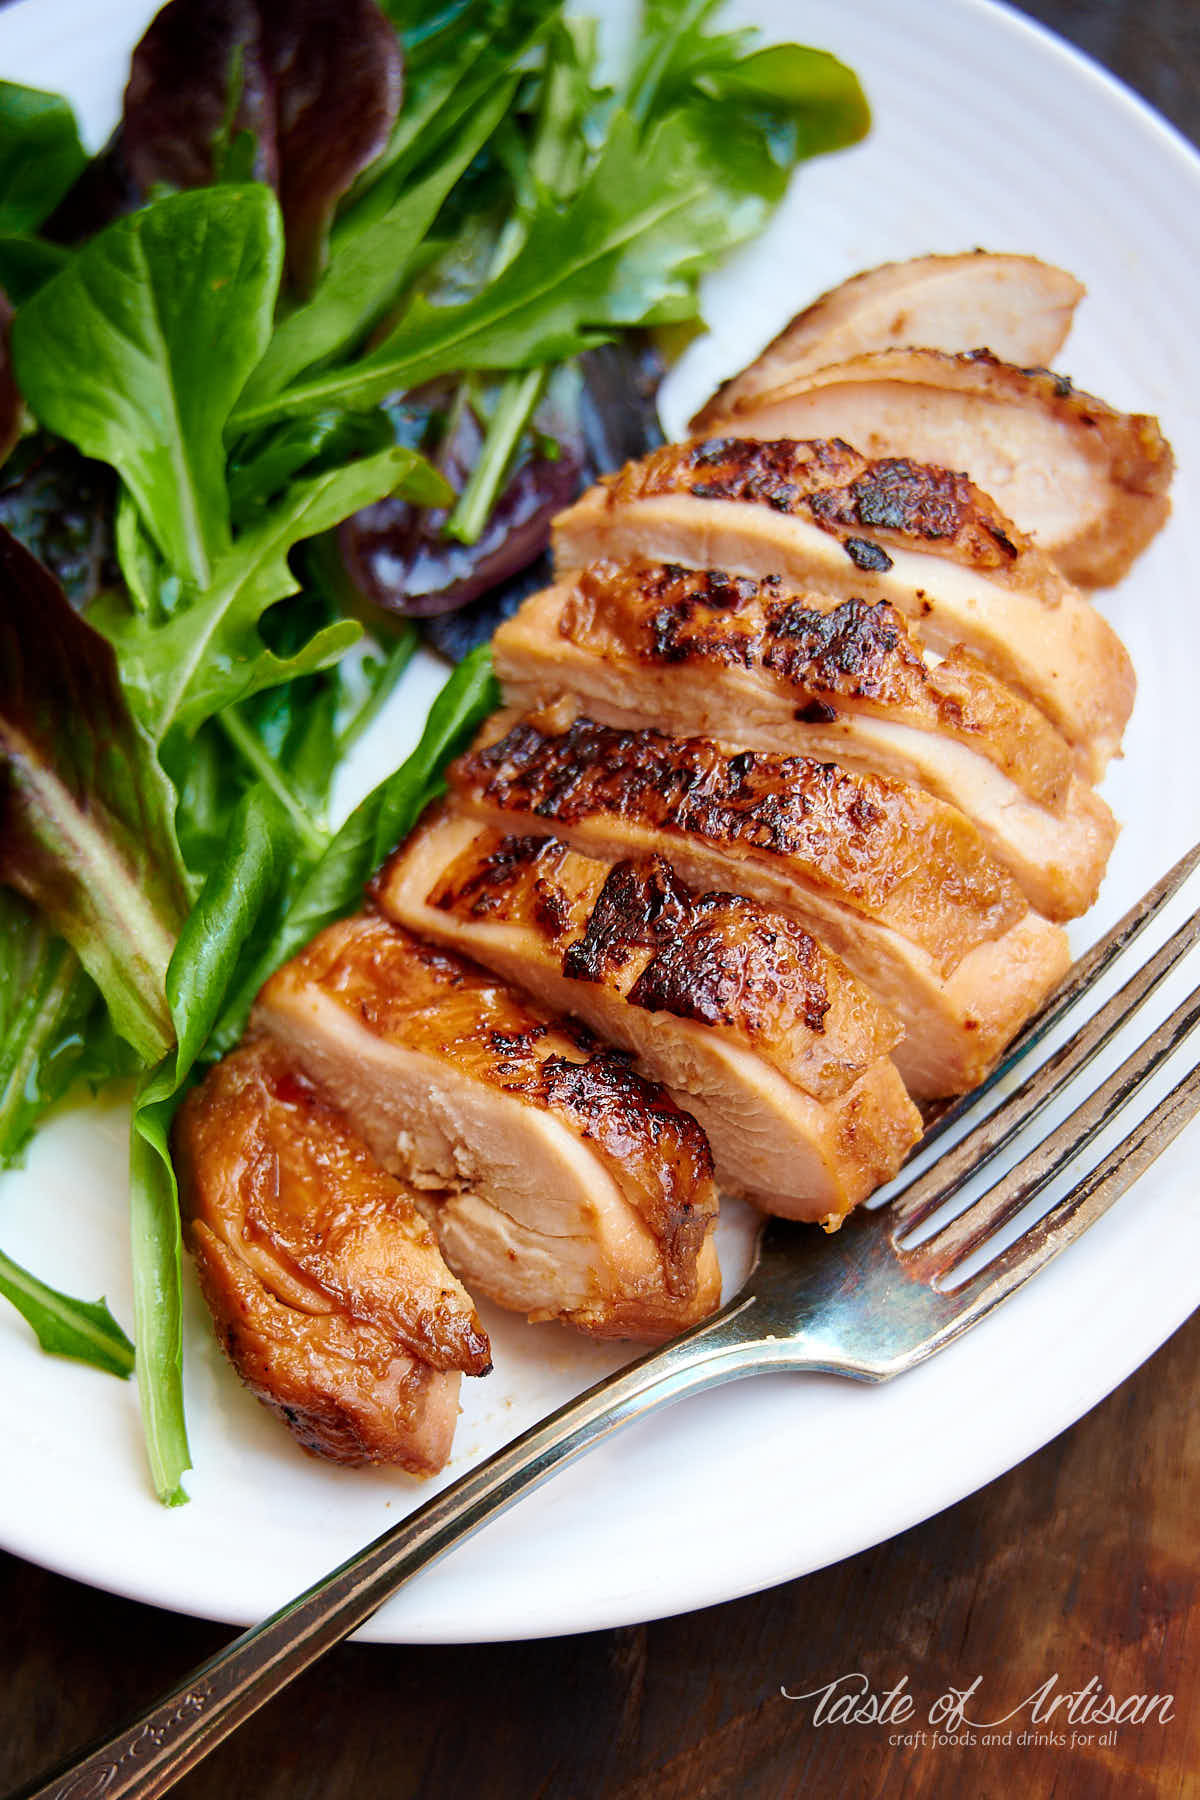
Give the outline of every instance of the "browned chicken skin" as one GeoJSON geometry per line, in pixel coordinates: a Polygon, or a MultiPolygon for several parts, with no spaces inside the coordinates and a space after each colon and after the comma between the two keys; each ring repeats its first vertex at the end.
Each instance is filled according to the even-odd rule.
{"type": "Polygon", "coordinates": [[[1017,367],[979,349],[962,354],[912,348],[883,350],[800,374],[780,387],[748,397],[706,427],[712,437],[817,439],[837,434],[873,458],[898,457],[969,472],[972,481],[1027,532],[1071,580],[1093,587],[1117,582],[1167,519],[1174,458],[1154,417],[1123,414],[1046,369],[1017,367]]]}
{"type": "Polygon", "coordinates": [[[808,756],[908,782],[958,806],[976,825],[992,854],[1012,871],[1033,907],[1055,920],[1077,916],[1093,901],[1116,833],[1109,810],[1076,774],[1067,743],[1031,703],[1012,693],[962,647],[940,660],[926,658],[908,622],[888,602],[793,592],[771,576],[761,581],[635,560],[628,564],[597,563],[531,598],[495,633],[493,658],[508,702],[523,709],[540,707],[566,694],[591,718],[626,729],[653,726],[680,736],[704,736],[728,746],[808,756]]]}
{"type": "Polygon", "coordinates": [[[792,587],[818,589],[839,598],[884,599],[915,620],[923,643],[942,655],[964,646],[1016,691],[1032,700],[1077,751],[1084,774],[1098,778],[1117,747],[1133,701],[1135,682],[1127,654],[1106,621],[965,476],[903,459],[869,460],[838,439],[757,441],[724,438],[663,447],[588,491],[554,526],[556,563],[563,572],[600,560],[636,557],[761,579],[774,573],[792,587]]]}
{"type": "Polygon", "coordinates": [[[1068,273],[1032,257],[976,251],[963,254],[933,255],[883,265],[856,275],[826,293],[796,316],[749,366],[723,384],[690,425],[696,435],[712,435],[713,422],[737,406],[812,369],[894,346],[920,345],[951,353],[984,347],[1016,365],[1049,365],[1062,346],[1084,287],[1068,273]]]}
{"type": "Polygon", "coordinates": [[[424,1193],[443,1254],[471,1289],[536,1319],[561,1318],[598,1336],[663,1338],[710,1312],[719,1300],[720,1276],[709,1233],[718,1207],[709,1149],[700,1127],[661,1090],[637,1076],[624,1055],[603,1048],[583,1030],[568,1027],[471,963],[422,943],[376,914],[366,913],[330,926],[270,979],[259,996],[254,1019],[314,1081],[331,1093],[383,1164],[424,1193]]]}
{"type": "Polygon", "coordinates": [[[689,887],[733,889],[788,912],[840,957],[907,1028],[895,1058],[912,1093],[930,1097],[972,1087],[1067,966],[1064,934],[1030,911],[1014,882],[988,855],[973,828],[957,811],[901,784],[801,758],[747,752],[731,757],[707,741],[668,739],[652,731],[622,732],[580,718],[565,727],[551,717],[535,716],[504,728],[502,718],[448,771],[450,790],[459,808],[509,835],[550,830],[579,850],[608,862],[657,851],[669,861],[689,887]]]}
{"type": "Polygon", "coordinates": [[[245,1382],[319,1455],[434,1472],[448,1459],[462,1373],[487,1373],[490,1346],[458,1275],[503,1306],[605,1337],[666,1338],[711,1313],[720,1299],[714,1178],[763,1209],[832,1226],[897,1168],[921,1132],[912,1101],[973,1087],[1068,966],[1066,938],[1052,923],[1090,905],[1114,836],[1112,817],[1088,786],[1118,747],[1135,686],[1123,646],[1063,574],[1091,584],[1115,580],[1166,517],[1172,454],[1152,419],[1119,415],[1047,370],[1083,289],[1036,258],[975,254],[883,266],[821,296],[695,418],[703,441],[665,447],[602,481],[555,522],[558,581],[498,631],[494,657],[509,707],[449,771],[449,791],[371,884],[373,908],[326,929],[263,987],[246,1044],[214,1069],[178,1113],[174,1140],[188,1240],[219,1335],[245,1382]]]}
{"type": "Polygon", "coordinates": [[[893,1173],[920,1133],[921,1121],[887,1055],[901,1031],[842,966],[793,921],[736,893],[689,894],[662,858],[652,857],[611,868],[552,839],[504,837],[442,808],[430,816],[384,869],[375,886],[379,903],[399,923],[471,955],[639,1056],[642,1068],[702,1124],[712,1145],[722,1188],[789,1216],[835,1221],[893,1173]]]}
{"type": "Polygon", "coordinates": [[[384,1171],[326,1098],[297,1072],[278,1046],[262,1038],[241,1048],[214,1067],[181,1108],[172,1134],[187,1240],[219,1336],[238,1373],[257,1396],[282,1416],[307,1449],[344,1463],[391,1462],[416,1473],[436,1473],[448,1458],[457,1413],[460,1373],[483,1374],[490,1368],[490,1346],[469,1298],[445,1263],[409,1192],[384,1171]]]}

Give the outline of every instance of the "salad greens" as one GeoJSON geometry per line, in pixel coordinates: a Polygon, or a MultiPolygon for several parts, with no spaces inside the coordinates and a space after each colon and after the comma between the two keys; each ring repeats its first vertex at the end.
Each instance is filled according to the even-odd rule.
{"type": "Polygon", "coordinates": [[[203,589],[230,536],[223,435],[233,404],[269,341],[282,260],[282,227],[277,204],[266,186],[204,188],[163,199],[113,224],[85,246],[19,310],[13,329],[13,355],[22,392],[41,424],[117,470],[158,550],[179,577],[203,589]]]}
{"type": "MultiPolygon", "coordinates": [[[[321,927],[359,903],[366,880],[441,786],[444,767],[499,701],[486,644],[451,673],[414,753],[331,833],[326,819],[334,770],[395,688],[418,637],[358,585],[346,530],[370,516],[426,557],[487,555],[480,568],[524,567],[545,544],[545,519],[585,462],[562,434],[563,398],[584,391],[572,359],[629,332],[697,321],[700,275],[762,226],[799,159],[861,138],[869,116],[855,76],[826,53],[713,28],[717,0],[647,0],[631,69],[607,83],[596,26],[546,0],[170,0],[137,48],[119,138],[89,164],[68,105],[58,97],[0,83],[0,285],[11,308],[14,431],[25,428],[0,481],[0,1165],[17,1161],[42,1116],[75,1084],[133,1077],[131,1216],[136,1365],[151,1474],[164,1502],[184,1500],[180,1218],[169,1140],[174,1111],[202,1066],[236,1042],[264,978],[321,927]]],[[[0,1255],[0,1287],[49,1349],[127,1376],[134,1353],[105,1304],[70,1300],[0,1255]]],[[[432,612],[485,583],[469,570],[413,599],[402,583],[388,606],[432,612]]]]}
{"type": "Polygon", "coordinates": [[[70,105],[58,96],[0,80],[0,233],[9,236],[33,232],[44,223],[84,170],[87,159],[70,105]]]}

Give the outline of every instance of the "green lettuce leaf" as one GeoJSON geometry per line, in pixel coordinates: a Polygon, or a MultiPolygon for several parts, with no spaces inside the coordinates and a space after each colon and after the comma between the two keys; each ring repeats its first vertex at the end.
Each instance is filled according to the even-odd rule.
{"type": "Polygon", "coordinates": [[[425,176],[403,192],[381,216],[363,221],[349,221],[334,233],[328,267],[309,302],[293,311],[279,326],[264,357],[248,383],[244,402],[249,406],[280,390],[308,367],[350,350],[366,333],[407,282],[412,261],[448,193],[508,113],[517,81],[513,76],[484,94],[449,151],[425,176]]]}
{"type": "Polygon", "coordinates": [[[460,305],[436,306],[419,297],[378,349],[352,365],[311,376],[265,402],[238,406],[233,423],[245,429],[282,417],[333,405],[369,407],[388,395],[455,370],[521,368],[566,357],[610,337],[614,328],[670,321],[695,313],[697,276],[762,222],[763,204],[714,184],[713,169],[684,118],[665,119],[643,142],[632,119],[622,114],[613,121],[604,149],[577,194],[564,208],[548,203],[530,221],[523,246],[494,281],[460,305]]]}
{"type": "Polygon", "coordinates": [[[285,815],[266,791],[257,786],[246,795],[232,819],[224,859],[212,872],[182,930],[167,973],[166,986],[176,1037],[175,1048],[144,1078],[135,1101],[131,1139],[131,1232],[138,1381],[148,1459],[156,1491],[164,1504],[177,1505],[188,1499],[181,1480],[191,1463],[185,1423],[182,1384],[182,1246],[177,1183],[170,1153],[170,1126],[190,1074],[240,967],[254,950],[261,917],[271,917],[294,858],[295,841],[285,815]]]}
{"type": "Polygon", "coordinates": [[[104,1299],[90,1303],[75,1299],[48,1286],[0,1252],[0,1294],[21,1313],[33,1330],[43,1351],[81,1361],[124,1379],[135,1369],[134,1347],[112,1315],[104,1299]]]}
{"type": "Polygon", "coordinates": [[[33,907],[11,888],[0,888],[0,1168],[17,1163],[40,1118],[80,1079],[95,1085],[113,1076],[133,1074],[137,1061],[127,1045],[113,1032],[99,992],[70,947],[54,933],[33,907]]]}
{"type": "Polygon", "coordinates": [[[0,233],[30,233],[42,224],[82,172],[87,161],[71,107],[61,96],[7,82],[0,82],[0,233]]]}
{"type": "Polygon", "coordinates": [[[320,859],[303,874],[292,892],[285,912],[253,957],[247,958],[210,1041],[210,1052],[220,1054],[231,1048],[241,1034],[259,987],[278,966],[323,928],[361,902],[365,884],[384,859],[408,833],[429,801],[442,790],[444,766],[467,744],[480,724],[500,703],[500,693],[492,669],[489,645],[480,645],[456,667],[433,703],[419,744],[403,765],[368,794],[339,830],[320,859]]]}
{"type": "Polygon", "coordinates": [[[269,188],[256,184],[217,187],[169,196],[115,223],[94,238],[20,308],[13,329],[14,362],[21,391],[41,422],[89,455],[115,466],[136,501],[147,529],[175,575],[199,588],[207,587],[215,565],[228,549],[230,533],[223,436],[231,407],[268,343],[281,268],[282,236],[278,206],[269,188]]]}
{"type": "Polygon", "coordinates": [[[33,236],[6,233],[0,235],[0,285],[13,305],[19,307],[68,263],[72,253],[64,247],[33,236]]]}
{"type": "Polygon", "coordinates": [[[161,620],[146,612],[128,612],[109,605],[92,613],[116,649],[126,693],[141,723],[158,744],[176,729],[188,736],[206,719],[254,693],[310,673],[338,660],[362,629],[349,619],[328,624],[292,654],[279,654],[268,646],[258,629],[263,614],[274,602],[297,593],[301,586],[288,564],[288,553],[300,541],[332,528],[350,513],[395,492],[422,504],[444,503],[448,491],[441,478],[414,452],[397,447],[292,485],[264,518],[243,532],[215,566],[206,590],[161,620]]]}

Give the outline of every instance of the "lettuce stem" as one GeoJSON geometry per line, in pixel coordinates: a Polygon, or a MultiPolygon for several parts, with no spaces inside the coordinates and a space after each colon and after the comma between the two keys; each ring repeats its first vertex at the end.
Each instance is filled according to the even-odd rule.
{"type": "Polygon", "coordinates": [[[477,543],[501,492],[520,438],[543,392],[548,372],[545,365],[506,378],[498,401],[491,415],[481,451],[444,529],[447,535],[466,545],[477,543]]]}
{"type": "Polygon", "coordinates": [[[238,713],[235,706],[229,706],[216,715],[216,721],[227,738],[253,772],[276,797],[292,821],[307,853],[315,857],[321,856],[328,843],[328,836],[314,822],[310,814],[291,788],[279,766],[238,713]]]}

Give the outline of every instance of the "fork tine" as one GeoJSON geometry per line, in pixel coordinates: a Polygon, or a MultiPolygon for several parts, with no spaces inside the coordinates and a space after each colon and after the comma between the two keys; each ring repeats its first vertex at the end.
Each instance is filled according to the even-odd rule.
{"type": "Polygon", "coordinates": [[[911,1156],[919,1156],[942,1136],[1044,1038],[1146,928],[1200,865],[1200,843],[1187,852],[1118,922],[1111,931],[1074,963],[1064,980],[1010,1045],[1002,1060],[975,1089],[948,1104],[928,1126],[911,1156]]]}
{"type": "Polygon", "coordinates": [[[929,1351],[961,1334],[1043,1268],[1051,1259],[1087,1231],[1142,1175],[1200,1110],[1200,1068],[1197,1064],[1143,1120],[1033,1226],[978,1273],[959,1286],[942,1291],[948,1301],[959,1302],[951,1321],[940,1329],[929,1351]]]}
{"type": "MultiPolygon", "coordinates": [[[[1079,1106],[1034,1149],[959,1216],[905,1256],[906,1263],[927,1281],[944,1275],[987,1242],[1001,1225],[1018,1213],[1052,1181],[1060,1170],[1082,1152],[1113,1116],[1129,1102],[1200,1021],[1200,991],[1199,987],[1079,1106]]],[[[1136,1130],[1124,1143],[1132,1144],[1139,1137],[1136,1130]]]]}
{"type": "Polygon", "coordinates": [[[896,1232],[913,1229],[955,1194],[981,1168],[998,1155],[1098,1055],[1200,937],[1199,909],[1072,1038],[1059,1048],[970,1132],[894,1198],[890,1209],[896,1232]]]}

